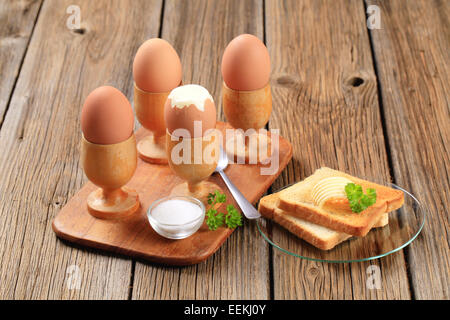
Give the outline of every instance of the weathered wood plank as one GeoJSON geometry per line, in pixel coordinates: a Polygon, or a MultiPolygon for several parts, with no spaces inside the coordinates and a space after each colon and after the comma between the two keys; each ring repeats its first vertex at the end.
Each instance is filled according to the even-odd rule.
{"type": "MultiPolygon", "coordinates": [[[[376,81],[366,23],[364,3],[360,1],[284,1],[266,0],[266,26],[267,44],[273,64],[272,82],[274,109],[269,128],[280,128],[281,135],[291,140],[294,147],[294,159],[279,181],[274,185],[275,189],[304,178],[321,166],[328,166],[345,171],[357,176],[374,177],[383,182],[390,181],[388,164],[378,102],[376,81]]],[[[363,263],[343,264],[328,264],[303,261],[273,249],[274,299],[410,299],[406,269],[402,251],[382,259],[363,263]],[[366,286],[366,268],[372,264],[380,267],[382,272],[382,290],[369,290],[366,286]]],[[[274,238],[285,246],[290,240],[282,234],[277,234],[274,229],[274,238]]]]}
{"type": "MultiPolygon", "coordinates": [[[[268,247],[257,233],[255,224],[247,221],[243,227],[236,230],[219,250],[205,262],[195,266],[179,269],[154,266],[140,263],[136,264],[132,299],[269,299],[269,271],[268,247]]],[[[181,58],[184,72],[183,83],[195,83],[205,86],[211,93],[215,100],[220,119],[224,119],[221,109],[221,92],[222,80],[220,70],[221,57],[226,46],[231,39],[241,33],[251,33],[263,38],[263,8],[262,1],[235,1],[217,1],[166,1],[163,23],[162,36],[174,45],[181,58]]]]}
{"type": "Polygon", "coordinates": [[[378,75],[381,88],[381,96],[393,170],[396,182],[416,195],[430,209],[422,234],[406,251],[414,297],[418,299],[450,299],[450,275],[449,224],[448,207],[450,203],[449,193],[450,143],[449,107],[450,77],[450,41],[450,3],[446,1],[396,1],[367,1],[368,5],[376,5],[380,8],[381,30],[371,30],[378,75]]]}
{"type": "Polygon", "coordinates": [[[51,221],[57,212],[86,180],[79,164],[79,149],[80,137],[79,114],[84,99],[91,90],[105,83],[118,87],[130,98],[133,84],[131,67],[134,54],[139,44],[145,39],[158,34],[161,6],[161,1],[93,1],[69,0],[44,2],[13,96],[0,133],[0,241],[1,264],[0,269],[0,298],[27,298],[67,298],[124,299],[128,297],[132,266],[130,260],[71,247],[57,239],[51,228],[51,221]],[[81,10],[81,29],[75,32],[66,28],[66,8],[70,5],[78,5],[81,10]],[[68,290],[66,270],[71,265],[78,266],[81,274],[80,290],[68,290]]]}
{"type": "Polygon", "coordinates": [[[9,100],[21,66],[22,61],[28,45],[31,34],[35,24],[42,1],[26,0],[28,1],[1,1],[0,4],[0,93],[0,129],[9,100]]]}

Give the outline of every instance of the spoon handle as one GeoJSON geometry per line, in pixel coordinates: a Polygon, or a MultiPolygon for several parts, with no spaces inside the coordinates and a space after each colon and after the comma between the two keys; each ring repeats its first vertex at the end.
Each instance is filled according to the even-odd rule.
{"type": "Polygon", "coordinates": [[[239,190],[231,181],[225,173],[221,170],[219,173],[230,191],[243,213],[246,217],[248,219],[256,219],[260,217],[261,217],[261,215],[256,209],[244,196],[239,190]]]}

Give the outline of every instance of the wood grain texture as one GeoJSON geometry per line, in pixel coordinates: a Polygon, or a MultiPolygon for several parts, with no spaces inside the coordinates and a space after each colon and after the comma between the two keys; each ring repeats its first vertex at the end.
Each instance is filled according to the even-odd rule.
{"type": "Polygon", "coordinates": [[[26,51],[39,11],[42,1],[26,0],[28,1],[1,1],[0,4],[0,93],[0,129],[11,95],[12,91],[21,67],[24,55],[26,51]]]}
{"type": "Polygon", "coordinates": [[[445,1],[384,1],[366,0],[366,5],[375,4],[381,8],[381,30],[369,31],[375,56],[372,62],[363,1],[277,1],[273,0],[233,1],[154,1],[23,0],[0,2],[0,210],[0,298],[143,299],[236,298],[265,299],[271,297],[270,284],[273,280],[275,298],[300,299],[449,298],[449,239],[448,235],[449,173],[449,67],[449,4],[445,1]],[[175,45],[183,61],[184,81],[202,84],[213,93],[222,120],[220,61],[224,48],[233,37],[244,32],[254,33],[263,40],[265,32],[272,60],[272,80],[274,108],[270,126],[280,130],[294,145],[294,161],[273,186],[273,190],[304,178],[320,165],[327,165],[358,175],[389,179],[389,162],[396,183],[413,192],[430,208],[430,214],[422,235],[408,248],[384,259],[369,263],[336,265],[302,261],[275,251],[270,261],[271,250],[259,235],[254,223],[246,221],[209,260],[199,265],[183,268],[157,266],[77,247],[56,239],[51,229],[51,220],[67,201],[87,181],[79,164],[79,113],[83,100],[92,89],[103,84],[115,85],[132,100],[132,61],[138,46],[148,38],[158,36],[163,2],[165,6],[161,35],[175,45]],[[373,263],[380,266],[383,278],[381,291],[366,288],[366,267],[373,263]],[[80,5],[82,26],[78,31],[68,31],[66,8],[70,5],[80,5]],[[80,290],[67,290],[70,265],[79,266],[82,278],[80,290]],[[382,103],[378,106],[377,79],[382,103]],[[406,271],[411,287],[409,293],[406,271]]]}
{"type": "Polygon", "coordinates": [[[0,298],[30,299],[63,298],[127,299],[133,263],[119,257],[96,253],[80,248],[73,248],[56,238],[51,228],[51,220],[65,203],[86,181],[79,163],[80,126],[79,115],[83,101],[90,91],[103,84],[110,84],[121,90],[129,97],[132,92],[131,58],[143,39],[157,35],[162,1],[44,1],[13,96],[0,133],[0,250],[2,263],[0,267],[0,298]],[[81,10],[81,29],[75,33],[66,27],[66,8],[70,5],[79,5],[81,10]],[[82,278],[80,290],[68,290],[66,270],[71,265],[78,266],[82,278]]]}
{"type": "MultiPolygon", "coordinates": [[[[147,211],[154,201],[170,195],[173,188],[183,182],[167,165],[153,165],[139,159],[136,171],[126,187],[136,190],[139,196],[140,208],[128,218],[112,220],[95,218],[88,212],[87,201],[89,194],[99,188],[90,182],[80,189],[61,210],[53,221],[53,228],[58,236],[69,241],[86,246],[109,251],[166,265],[178,265],[182,266],[196,264],[207,259],[218,250],[225,240],[232,234],[233,230],[226,228],[210,231],[205,222],[196,233],[186,239],[174,240],[167,239],[159,235],[150,227],[147,216],[147,211]]],[[[225,172],[235,185],[251,203],[255,203],[267,190],[285,167],[292,157],[292,147],[288,141],[279,136],[279,147],[277,152],[279,165],[276,172],[270,175],[262,175],[260,170],[268,165],[249,165],[231,164],[226,168],[225,172]],[[252,185],[248,185],[248,181],[253,181],[252,185]]],[[[220,210],[224,211],[227,205],[232,204],[238,206],[221,178],[216,174],[207,179],[217,185],[227,196],[227,200],[220,210]]],[[[218,121],[217,126],[225,138],[225,130],[232,126],[218,121]]],[[[138,141],[149,133],[142,128],[135,133],[138,141]]]]}
{"type": "Polygon", "coordinates": [[[396,183],[411,191],[428,207],[429,213],[421,237],[406,249],[413,292],[416,299],[449,299],[450,293],[449,217],[448,212],[449,199],[450,137],[449,95],[450,89],[450,41],[450,5],[448,1],[410,1],[406,2],[396,1],[367,1],[368,6],[372,4],[379,6],[381,19],[381,30],[371,30],[378,75],[381,88],[381,96],[392,165],[396,183]]]}
{"type": "MultiPolygon", "coordinates": [[[[344,171],[356,176],[365,177],[380,182],[390,181],[388,164],[378,102],[376,78],[374,72],[363,1],[284,1],[266,0],[266,41],[272,61],[273,114],[269,124],[269,128],[279,128],[281,134],[291,141],[294,147],[293,160],[273,188],[275,190],[287,184],[304,179],[320,166],[326,166],[344,171]]],[[[410,299],[406,268],[402,251],[382,259],[363,263],[343,264],[329,264],[303,261],[274,249],[273,256],[274,299],[410,299]],[[380,267],[382,278],[382,290],[369,290],[366,286],[366,268],[372,264],[380,267]]],[[[293,245],[286,236],[274,233],[273,237],[285,247],[293,245]]]]}
{"type": "MultiPolygon", "coordinates": [[[[270,298],[268,246],[259,235],[254,222],[245,221],[244,226],[235,232],[211,258],[198,265],[181,269],[159,267],[136,263],[132,299],[265,299],[270,298]]],[[[219,118],[224,119],[221,106],[221,97],[222,79],[220,71],[220,63],[223,52],[228,42],[241,33],[252,33],[263,39],[263,1],[241,1],[237,0],[216,2],[216,1],[173,1],[165,1],[165,6],[162,30],[162,37],[172,43],[180,56],[183,68],[183,83],[195,83],[205,86],[214,97],[219,118]]]]}

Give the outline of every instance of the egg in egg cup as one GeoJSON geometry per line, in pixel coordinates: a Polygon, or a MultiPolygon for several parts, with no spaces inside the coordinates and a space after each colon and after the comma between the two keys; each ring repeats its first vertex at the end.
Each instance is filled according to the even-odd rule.
{"type": "Polygon", "coordinates": [[[158,38],[154,38],[146,41],[141,45],[136,54],[133,64],[134,90],[134,103],[136,115],[139,123],[151,133],[141,139],[137,145],[139,157],[145,161],[157,164],[167,164],[166,148],[165,141],[164,105],[171,90],[180,85],[182,80],[182,73],[181,62],[178,55],[175,50],[167,41],[158,38]]]}
{"type": "Polygon", "coordinates": [[[217,165],[220,154],[221,135],[216,128],[216,111],[213,98],[205,88],[197,85],[184,85],[172,90],[165,104],[165,112],[167,155],[170,167],[176,175],[186,181],[174,187],[170,195],[185,196],[191,196],[198,199],[207,205],[208,194],[222,190],[218,185],[210,181],[206,181],[214,171],[217,165]]]}
{"type": "Polygon", "coordinates": [[[242,159],[247,163],[264,163],[271,155],[271,140],[266,131],[262,130],[269,120],[272,110],[272,101],[271,88],[269,83],[270,73],[270,59],[267,49],[261,40],[252,35],[243,34],[231,40],[224,52],[222,60],[221,70],[224,81],[222,90],[223,108],[226,119],[237,130],[226,142],[226,150],[229,157],[238,161],[242,159]]]}
{"type": "Polygon", "coordinates": [[[94,217],[104,219],[115,219],[124,218],[136,212],[140,206],[138,194],[133,190],[123,186],[132,178],[137,166],[137,159],[136,140],[133,132],[134,122],[134,115],[128,99],[117,89],[107,86],[96,88],[86,99],[81,114],[82,137],[81,142],[81,163],[88,179],[99,188],[88,195],[87,202],[88,211],[94,217]]]}

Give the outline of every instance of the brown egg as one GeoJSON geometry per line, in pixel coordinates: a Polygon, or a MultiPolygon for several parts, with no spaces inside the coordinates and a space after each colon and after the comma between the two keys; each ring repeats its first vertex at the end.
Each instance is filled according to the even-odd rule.
{"type": "Polygon", "coordinates": [[[81,112],[81,126],[85,139],[94,144],[113,144],[125,141],[130,137],[133,131],[134,121],[134,115],[131,105],[126,97],[116,88],[109,86],[102,86],[91,92],[86,99],[81,112]]]}
{"type": "Polygon", "coordinates": [[[177,136],[183,136],[183,132],[175,132],[176,129],[185,129],[189,132],[189,136],[192,138],[202,137],[206,131],[215,128],[216,124],[216,111],[213,99],[209,93],[205,88],[198,85],[185,85],[174,89],[169,95],[165,105],[164,114],[166,126],[170,134],[173,134],[177,136]],[[201,131],[200,128],[195,129],[195,121],[201,122],[201,131]]]}
{"type": "Polygon", "coordinates": [[[157,38],[153,38],[148,40],[141,45],[136,54],[133,65],[133,75],[135,83],[141,90],[154,93],[168,92],[180,85],[182,78],[182,69],[180,59],[174,48],[165,40],[157,38]]]}
{"type": "Polygon", "coordinates": [[[227,86],[232,89],[240,91],[250,91],[262,88],[268,84],[270,75],[270,58],[267,49],[262,41],[255,36],[248,34],[242,34],[232,40],[226,48],[223,55],[221,69],[223,78],[227,86]]]}

